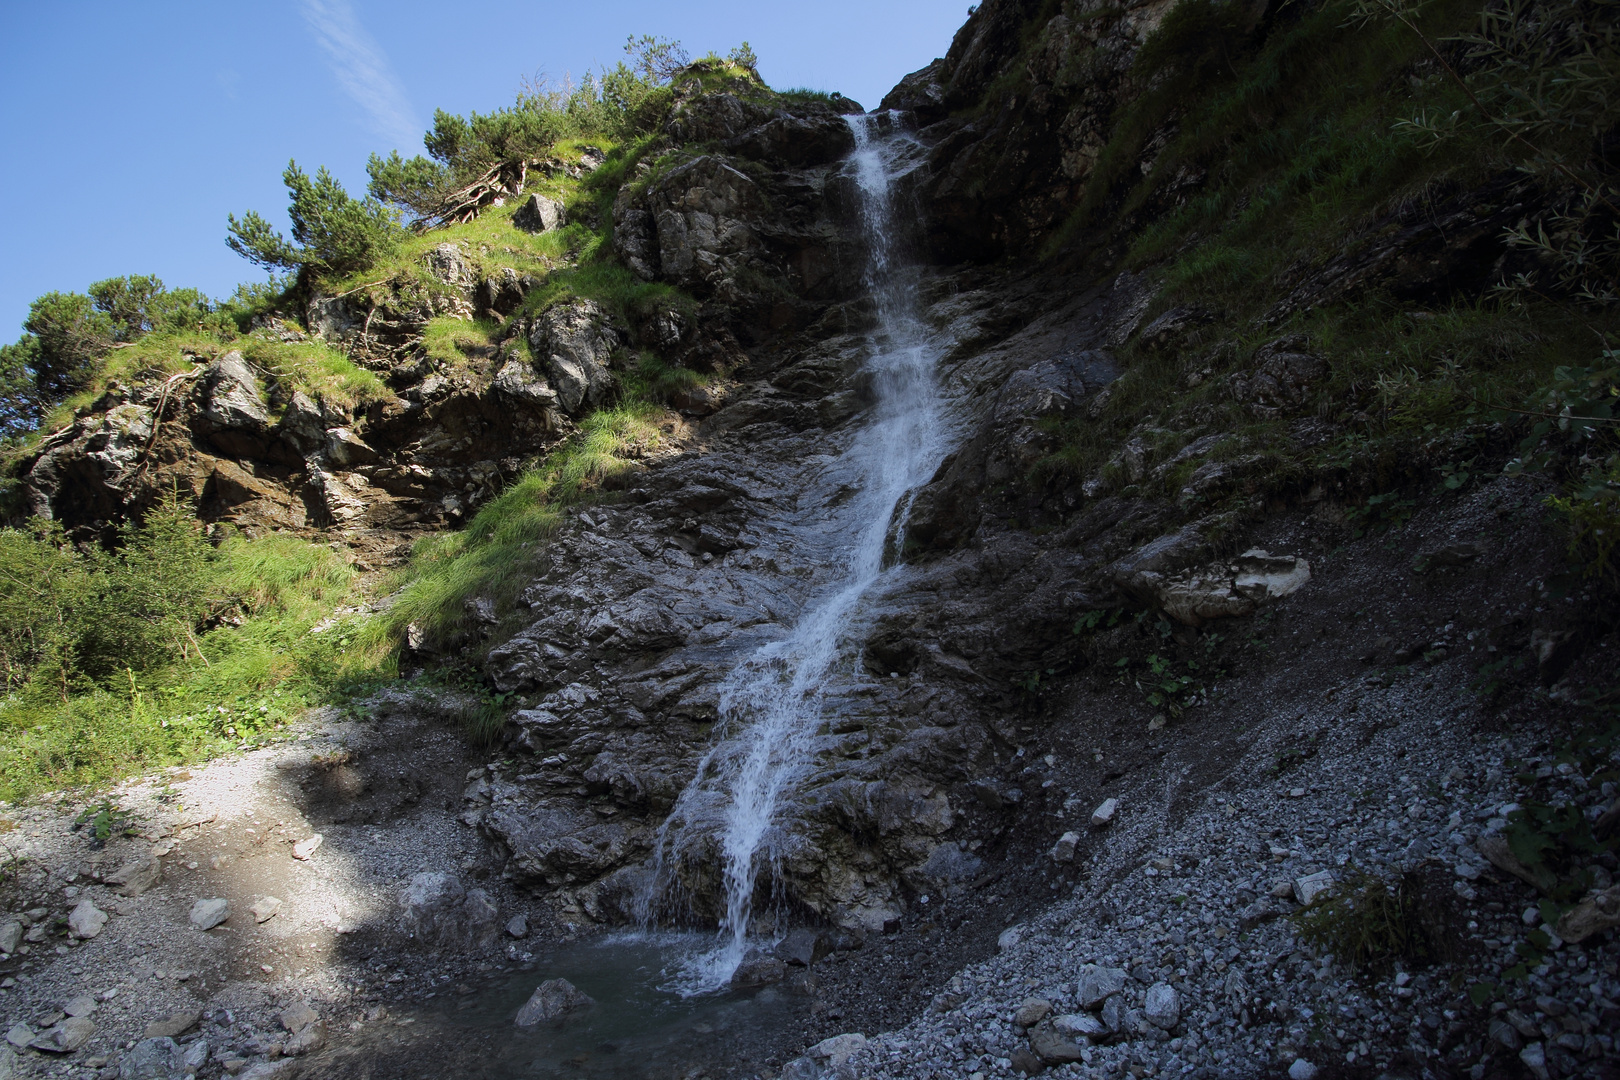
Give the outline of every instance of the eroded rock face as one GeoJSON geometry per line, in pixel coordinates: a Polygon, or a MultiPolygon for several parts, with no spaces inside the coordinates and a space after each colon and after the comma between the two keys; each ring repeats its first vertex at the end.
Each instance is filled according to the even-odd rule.
{"type": "MultiPolygon", "coordinates": [[[[557,401],[566,413],[575,414],[602,404],[614,384],[611,372],[614,351],[620,346],[620,338],[603,309],[593,302],[581,300],[555,306],[536,318],[529,332],[529,340],[540,365],[546,372],[557,401]]],[[[513,385],[510,377],[505,390],[513,385]]]]}

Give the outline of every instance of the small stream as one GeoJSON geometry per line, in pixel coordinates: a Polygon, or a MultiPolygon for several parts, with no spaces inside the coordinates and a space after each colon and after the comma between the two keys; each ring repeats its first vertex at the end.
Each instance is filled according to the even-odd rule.
{"type": "Polygon", "coordinates": [[[476,1063],[461,1061],[456,1075],[495,1080],[562,1077],[607,1080],[679,1077],[701,1067],[712,1071],[724,1063],[764,1062],[780,1032],[808,1014],[811,999],[782,986],[688,997],[668,988],[691,959],[714,946],[712,935],[657,933],[594,938],[562,946],[473,996],[426,1003],[411,1012],[417,1031],[466,1045],[486,1038],[493,1049],[476,1063]],[[564,978],[594,999],[596,1003],[553,1025],[517,1028],[513,1017],[542,981],[564,978]]]}

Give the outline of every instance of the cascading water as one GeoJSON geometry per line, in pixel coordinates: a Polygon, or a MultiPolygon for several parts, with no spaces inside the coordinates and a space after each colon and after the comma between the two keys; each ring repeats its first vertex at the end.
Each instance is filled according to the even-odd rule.
{"type": "Polygon", "coordinates": [[[858,494],[826,523],[834,564],[847,568],[838,582],[809,604],[788,636],[761,647],[733,670],[720,688],[720,709],[728,734],[707,755],[661,829],[649,913],[666,888],[669,865],[698,847],[718,847],[725,897],[720,946],[691,961],[675,982],[685,994],[724,988],[745,956],[756,883],[763,866],[775,864],[780,809],[812,765],[812,743],[828,706],[822,686],[840,656],[854,656],[846,647],[845,634],[863,599],[884,576],[884,553],[891,524],[902,537],[908,495],[932,476],[945,451],[944,404],[935,371],[938,354],[917,315],[914,280],[897,262],[896,182],[902,152],[914,142],[885,114],[848,117],[857,144],[848,161],[857,189],[869,259],[865,279],[878,315],[868,363],[875,403],[868,420],[831,471],[858,494]]]}

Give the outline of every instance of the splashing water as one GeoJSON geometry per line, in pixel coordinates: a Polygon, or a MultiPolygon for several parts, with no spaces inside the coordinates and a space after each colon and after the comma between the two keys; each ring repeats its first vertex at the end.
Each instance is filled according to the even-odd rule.
{"type": "Polygon", "coordinates": [[[856,139],[848,164],[860,194],[861,222],[870,255],[864,281],[875,303],[877,321],[868,368],[876,401],[869,420],[839,460],[837,471],[859,493],[828,527],[835,535],[834,564],[848,568],[839,582],[809,605],[788,636],[760,648],[733,670],[720,688],[720,711],[730,734],[709,752],[660,831],[653,887],[655,894],[666,888],[666,862],[699,845],[718,844],[726,900],[717,948],[687,961],[672,987],[690,995],[724,988],[746,954],[756,881],[765,864],[775,867],[778,811],[812,767],[812,742],[825,714],[824,682],[841,654],[845,633],[862,600],[883,575],[886,542],[893,523],[899,550],[911,493],[932,476],[945,452],[944,405],[935,374],[937,354],[916,314],[913,279],[896,263],[898,223],[894,190],[904,150],[915,141],[895,129],[888,114],[847,117],[856,139]]]}

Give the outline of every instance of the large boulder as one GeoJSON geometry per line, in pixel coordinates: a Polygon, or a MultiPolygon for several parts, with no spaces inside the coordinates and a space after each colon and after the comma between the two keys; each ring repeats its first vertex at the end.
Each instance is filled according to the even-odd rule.
{"type": "Polygon", "coordinates": [[[542,1023],[558,1023],[570,1015],[594,1004],[594,1000],[563,978],[543,981],[515,1016],[515,1025],[521,1027],[530,1027],[542,1023]]]}
{"type": "Polygon", "coordinates": [[[528,334],[531,346],[548,376],[551,385],[564,411],[576,415],[607,400],[613,384],[610,366],[613,352],[620,342],[604,310],[592,301],[578,300],[550,308],[535,319],[528,334]]]}
{"type": "Polygon", "coordinates": [[[566,212],[563,204],[559,201],[536,194],[532,194],[513,215],[512,222],[515,227],[531,233],[541,233],[558,229],[567,223],[566,212]]]}
{"type": "Polygon", "coordinates": [[[409,936],[431,945],[483,946],[493,941],[498,933],[498,909],[484,889],[467,890],[455,876],[441,872],[421,872],[412,877],[401,898],[402,913],[401,926],[409,936]]]}

